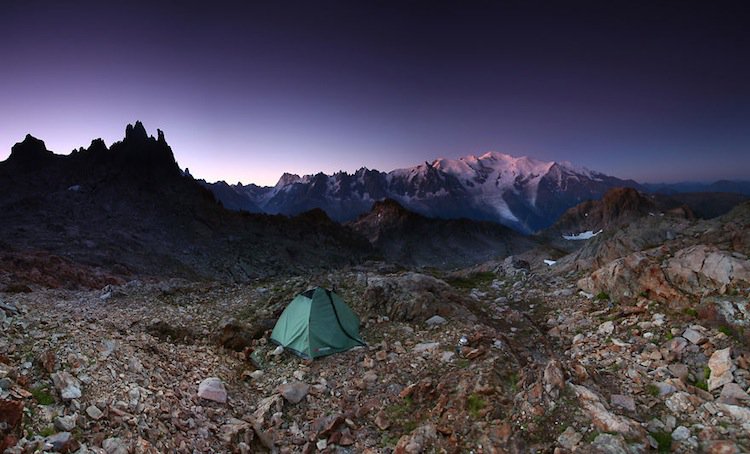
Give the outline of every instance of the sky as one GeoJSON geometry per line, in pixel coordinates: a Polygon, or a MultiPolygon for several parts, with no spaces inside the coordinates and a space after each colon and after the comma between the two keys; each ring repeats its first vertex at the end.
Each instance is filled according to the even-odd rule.
{"type": "Polygon", "coordinates": [[[283,172],[302,174],[371,168],[388,171],[444,157],[453,158],[490,151],[560,161],[643,182],[712,181],[719,179],[750,179],[750,16],[741,2],[639,1],[525,1],[286,1],[252,2],[3,0],[0,4],[0,161],[9,155],[11,146],[29,133],[45,141],[49,149],[64,155],[100,136],[108,144],[123,138],[126,124],[141,120],[151,135],[162,128],[179,164],[200,179],[273,185],[283,172]]]}

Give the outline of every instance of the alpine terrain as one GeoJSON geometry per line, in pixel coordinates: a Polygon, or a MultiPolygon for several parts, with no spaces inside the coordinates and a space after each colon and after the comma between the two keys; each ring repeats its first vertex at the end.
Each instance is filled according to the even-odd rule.
{"type": "Polygon", "coordinates": [[[163,132],[151,137],[140,122],[127,126],[124,139],[107,146],[101,139],[68,155],[55,155],[38,139],[27,135],[0,167],[0,453],[368,453],[750,453],[750,202],[716,193],[694,199],[641,193],[635,184],[566,165],[496,154],[435,162],[388,173],[362,169],[353,175],[284,176],[275,188],[213,184],[211,192],[179,168],[163,132]],[[305,355],[271,341],[276,325],[284,322],[283,336],[338,353],[305,355]],[[342,346],[323,344],[329,328],[351,341],[342,346]],[[528,232],[547,227],[530,237],[497,222],[528,232]]]}

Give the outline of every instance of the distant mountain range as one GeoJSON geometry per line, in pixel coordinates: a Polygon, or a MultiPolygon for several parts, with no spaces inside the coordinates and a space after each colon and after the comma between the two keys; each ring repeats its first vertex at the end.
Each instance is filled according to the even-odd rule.
{"type": "Polygon", "coordinates": [[[608,190],[614,187],[640,187],[635,181],[620,179],[598,172],[576,167],[566,162],[551,162],[493,152],[489,152],[479,157],[469,156],[458,159],[439,159],[412,167],[385,172],[363,168],[352,174],[341,172],[329,176],[323,173],[301,176],[285,173],[274,187],[263,187],[252,185],[230,185],[224,182],[202,184],[210,189],[227,209],[293,215],[315,208],[323,209],[332,219],[342,222],[349,221],[370,210],[375,202],[388,198],[396,201],[408,209],[425,216],[444,219],[459,218],[497,222],[526,233],[534,232],[550,225],[567,209],[585,200],[598,199],[608,190]]]}

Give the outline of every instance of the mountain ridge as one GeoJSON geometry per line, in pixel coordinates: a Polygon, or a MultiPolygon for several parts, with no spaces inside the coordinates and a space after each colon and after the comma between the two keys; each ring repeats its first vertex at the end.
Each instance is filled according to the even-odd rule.
{"type": "Polygon", "coordinates": [[[67,155],[57,155],[46,149],[44,142],[31,136],[15,145],[8,160],[0,162],[0,212],[4,216],[0,228],[0,237],[13,239],[11,255],[0,257],[0,279],[9,269],[12,281],[14,256],[36,250],[85,266],[117,271],[119,275],[176,276],[241,281],[294,270],[355,264],[371,251],[369,243],[346,228],[317,214],[294,218],[233,212],[218,205],[213,194],[180,169],[162,131],[158,131],[156,138],[149,136],[140,122],[127,127],[124,139],[107,147],[101,139],[94,139],[88,148],[80,148],[67,155]]]}
{"type": "Polygon", "coordinates": [[[573,166],[570,162],[543,161],[524,156],[516,157],[501,152],[487,152],[479,156],[471,155],[456,159],[440,158],[411,167],[396,169],[386,172],[363,167],[351,174],[342,171],[328,175],[322,172],[301,176],[285,172],[275,186],[263,187],[255,185],[228,185],[224,182],[210,183],[202,181],[227,206],[238,206],[237,199],[243,198],[266,213],[291,215],[314,208],[321,208],[334,219],[341,222],[351,221],[370,210],[374,202],[388,198],[395,200],[410,210],[425,216],[446,219],[466,218],[481,221],[491,221],[508,226],[524,233],[530,233],[552,224],[564,210],[585,200],[601,197],[609,188],[622,186],[639,187],[634,180],[624,180],[584,168],[573,166]],[[234,194],[227,194],[227,186],[233,190],[234,194]]]}

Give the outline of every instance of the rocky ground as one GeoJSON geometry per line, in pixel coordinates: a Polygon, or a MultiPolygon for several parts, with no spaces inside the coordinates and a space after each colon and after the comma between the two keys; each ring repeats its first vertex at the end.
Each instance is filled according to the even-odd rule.
{"type": "MultiPolygon", "coordinates": [[[[268,280],[237,286],[182,281],[132,282],[91,291],[34,288],[32,292],[0,294],[0,425],[5,453],[50,451],[115,453],[168,452],[608,452],[746,452],[750,450],[750,355],[741,325],[719,324],[703,313],[641,298],[626,302],[578,291],[576,272],[563,277],[510,259],[485,269],[435,276],[370,267],[316,276],[268,280]],[[363,319],[362,335],[370,346],[310,362],[280,351],[267,342],[268,329],[290,298],[315,282],[334,287],[363,319]]],[[[740,312],[748,307],[729,296],[715,300],[740,312]]]]}

